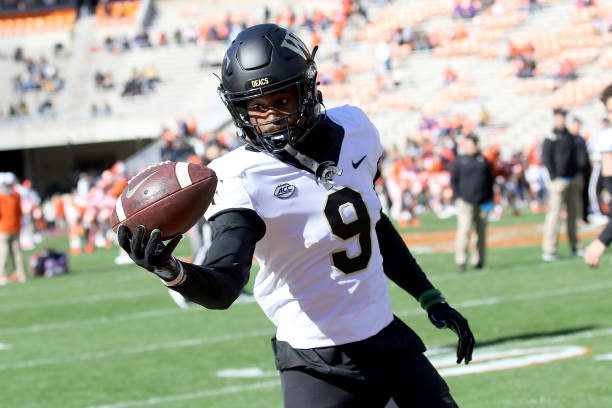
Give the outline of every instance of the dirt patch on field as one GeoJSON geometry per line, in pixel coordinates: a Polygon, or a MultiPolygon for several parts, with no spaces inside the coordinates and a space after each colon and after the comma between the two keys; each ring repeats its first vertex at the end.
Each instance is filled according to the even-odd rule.
{"type": "MultiPolygon", "coordinates": [[[[531,224],[511,225],[505,226],[490,224],[487,229],[487,247],[491,248],[538,245],[542,242],[543,226],[542,222],[531,224]]],[[[422,232],[410,232],[402,234],[403,239],[411,249],[420,252],[450,252],[454,251],[455,230],[443,230],[445,231],[422,232]]],[[[594,227],[587,225],[579,228],[579,236],[581,240],[587,241],[596,237],[601,229],[601,227],[594,227]]],[[[567,242],[567,237],[566,230],[562,226],[560,237],[560,242],[567,242]]]]}

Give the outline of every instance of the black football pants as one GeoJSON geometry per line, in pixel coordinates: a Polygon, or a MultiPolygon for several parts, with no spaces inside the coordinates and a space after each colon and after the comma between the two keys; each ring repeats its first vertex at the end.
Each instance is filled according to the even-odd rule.
{"type": "Polygon", "coordinates": [[[392,370],[388,378],[378,381],[366,381],[327,375],[313,371],[299,368],[280,371],[284,404],[286,408],[391,408],[397,407],[426,408],[457,408],[457,405],[451,396],[447,385],[426,357],[421,354],[417,354],[408,361],[404,361],[400,370],[392,370]]]}

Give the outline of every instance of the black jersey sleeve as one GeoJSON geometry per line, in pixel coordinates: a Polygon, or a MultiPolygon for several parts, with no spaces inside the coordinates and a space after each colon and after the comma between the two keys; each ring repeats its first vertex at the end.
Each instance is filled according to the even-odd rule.
{"type": "Polygon", "coordinates": [[[178,285],[170,287],[191,301],[210,309],[227,309],[238,297],[249,279],[249,274],[256,243],[265,235],[265,225],[263,221],[253,210],[245,209],[230,209],[217,214],[210,220],[212,228],[212,242],[202,265],[198,265],[181,262],[182,269],[185,274],[185,279],[178,285]]]}
{"type": "Polygon", "coordinates": [[[383,261],[383,269],[388,278],[417,299],[426,291],[434,288],[423,271],[414,258],[401,237],[389,219],[385,214],[381,213],[381,217],[376,226],[376,232],[383,261]]]}

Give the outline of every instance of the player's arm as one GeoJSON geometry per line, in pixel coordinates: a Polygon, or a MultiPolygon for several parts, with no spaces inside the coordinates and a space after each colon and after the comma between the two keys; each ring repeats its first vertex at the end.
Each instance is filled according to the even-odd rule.
{"type": "MultiPolygon", "coordinates": [[[[608,223],[598,237],[590,244],[589,244],[585,250],[585,261],[588,266],[597,267],[602,256],[605,250],[612,242],[612,218],[611,216],[608,223]]],[[[604,187],[609,191],[612,191],[612,176],[607,176],[603,178],[604,187]]]]}
{"type": "Polygon", "coordinates": [[[381,217],[376,226],[376,232],[383,261],[383,268],[386,275],[401,288],[412,295],[416,300],[423,293],[429,290],[435,289],[421,268],[418,264],[401,237],[387,216],[381,212],[381,217]]]}
{"type": "Polygon", "coordinates": [[[612,244],[612,216],[604,229],[600,234],[598,238],[598,240],[602,242],[606,247],[610,245],[611,242],[612,244]]]}
{"type": "Polygon", "coordinates": [[[203,265],[196,265],[176,260],[171,253],[178,243],[176,237],[166,245],[159,242],[159,232],[153,231],[148,239],[143,238],[143,232],[138,227],[133,236],[125,227],[118,231],[119,243],[136,263],[159,276],[166,285],[190,300],[210,309],[227,309],[238,297],[249,278],[249,272],[256,243],[265,234],[265,225],[261,219],[252,209],[231,209],[218,213],[210,220],[213,230],[212,242],[203,265]]]}
{"type": "Polygon", "coordinates": [[[211,245],[207,252],[203,265],[197,265],[181,262],[185,276],[185,280],[174,286],[168,285],[190,300],[207,308],[218,309],[226,309],[237,299],[249,279],[249,275],[256,243],[262,238],[265,232],[265,225],[263,221],[253,210],[245,209],[225,210],[210,220],[212,228],[212,238],[211,245]]]}
{"type": "Polygon", "coordinates": [[[381,212],[381,217],[375,226],[383,262],[383,269],[388,278],[419,301],[423,309],[427,311],[430,321],[438,328],[449,328],[457,334],[459,340],[457,350],[457,364],[464,360],[466,364],[471,360],[473,349],[475,345],[475,340],[467,321],[459,312],[449,306],[439,290],[434,287],[412,255],[399,234],[386,215],[381,212]]]}

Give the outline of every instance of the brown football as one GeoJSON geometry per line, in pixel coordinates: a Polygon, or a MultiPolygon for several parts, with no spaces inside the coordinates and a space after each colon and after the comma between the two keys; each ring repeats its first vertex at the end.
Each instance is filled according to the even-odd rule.
{"type": "Polygon", "coordinates": [[[145,225],[147,235],[156,228],[161,230],[161,239],[165,240],[186,232],[201,218],[213,199],[217,183],[217,178],[214,171],[205,166],[190,163],[165,161],[145,168],[130,180],[118,199],[111,217],[112,228],[116,232],[120,224],[124,224],[133,232],[138,224],[145,225]]]}

